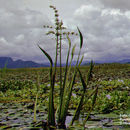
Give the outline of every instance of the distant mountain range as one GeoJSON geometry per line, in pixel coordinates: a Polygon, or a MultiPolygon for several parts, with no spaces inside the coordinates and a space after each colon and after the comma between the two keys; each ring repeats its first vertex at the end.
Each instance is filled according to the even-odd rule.
{"type": "MultiPolygon", "coordinates": [[[[4,68],[6,64],[7,69],[8,68],[34,68],[38,67],[36,68],[41,67],[49,67],[50,65],[51,64],[47,63],[42,64],[31,61],[27,61],[19,60],[14,61],[11,57],[0,57],[0,68],[4,68]]],[[[117,63],[126,64],[124,63],[130,64],[130,59],[125,59],[123,60],[122,60],[114,62],[112,63],[117,63]]],[[[89,65],[89,62],[87,61],[85,61],[81,64],[84,65],[89,65]]],[[[95,64],[100,64],[104,62],[96,61],[95,64]]],[[[75,65],[75,62],[73,62],[72,65],[75,65]]],[[[65,66],[65,64],[62,65],[65,66]]]]}
{"type": "Polygon", "coordinates": [[[0,68],[4,68],[6,64],[7,69],[8,68],[30,68],[43,67],[47,67],[50,65],[48,64],[40,64],[32,61],[28,61],[18,60],[14,61],[12,58],[8,57],[0,57],[0,68]]]}
{"type": "Polygon", "coordinates": [[[126,63],[130,64],[130,59],[126,59],[119,61],[119,63],[126,63]]]}

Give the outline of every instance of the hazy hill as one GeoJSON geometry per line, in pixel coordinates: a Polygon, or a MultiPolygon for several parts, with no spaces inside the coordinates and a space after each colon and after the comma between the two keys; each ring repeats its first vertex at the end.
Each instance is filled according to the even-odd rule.
{"type": "Polygon", "coordinates": [[[39,67],[47,67],[50,65],[48,64],[49,65],[45,64],[40,64],[32,61],[28,61],[18,60],[14,61],[12,58],[8,57],[0,57],[0,68],[4,68],[5,64],[7,68],[24,68],[39,67]]]}
{"type": "Polygon", "coordinates": [[[130,64],[130,59],[123,59],[125,60],[120,60],[119,63],[126,63],[130,64]]]}
{"type": "MultiPolygon", "coordinates": [[[[40,64],[32,61],[28,61],[18,60],[14,61],[12,58],[8,57],[0,57],[0,68],[4,68],[5,64],[7,68],[28,68],[43,67],[48,67],[49,65],[49,63],[40,64]]],[[[112,62],[109,63],[117,63],[126,64],[124,63],[130,64],[130,59],[125,59],[123,60],[112,62]]],[[[82,61],[84,62],[80,65],[88,65],[91,63],[88,61],[82,61]]],[[[94,61],[95,64],[102,64],[103,62],[98,61],[94,61]]],[[[72,64],[73,65],[77,64],[76,63],[75,60],[72,64]]],[[[65,66],[65,64],[62,65],[65,66]]],[[[58,65],[59,67],[59,64],[58,65]]]]}

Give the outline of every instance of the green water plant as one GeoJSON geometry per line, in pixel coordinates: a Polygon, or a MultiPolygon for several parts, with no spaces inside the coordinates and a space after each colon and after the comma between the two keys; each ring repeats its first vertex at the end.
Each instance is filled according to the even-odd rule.
{"type": "Polygon", "coordinates": [[[36,116],[37,106],[38,102],[39,90],[40,85],[39,80],[39,74],[37,72],[37,79],[36,88],[37,88],[35,100],[34,107],[34,122],[36,122],[37,121],[36,116]]]}
{"type": "Polygon", "coordinates": [[[1,69],[1,78],[4,78],[6,74],[7,70],[8,59],[5,63],[4,67],[1,69]]]}
{"type": "MultiPolygon", "coordinates": [[[[88,73],[87,80],[87,84],[86,84],[81,72],[80,71],[80,66],[82,62],[83,58],[83,55],[80,59],[81,51],[81,50],[83,46],[83,36],[79,28],[77,27],[78,32],[80,40],[80,46],[78,55],[76,63],[74,67],[73,68],[73,74],[71,70],[72,66],[72,61],[74,56],[75,48],[76,46],[74,45],[71,50],[71,48],[72,44],[68,34],[75,34],[73,33],[66,33],[61,31],[64,29],[62,20],[59,20],[59,16],[58,11],[55,6],[49,6],[54,10],[55,16],[55,30],[51,31],[50,31],[46,34],[51,34],[55,35],[56,43],[56,48],[55,59],[54,64],[50,55],[42,48],[38,45],[38,46],[43,53],[48,59],[50,63],[50,91],[49,95],[48,114],[48,125],[51,126],[58,126],[58,128],[66,128],[66,127],[65,123],[68,112],[70,102],[74,85],[76,81],[75,80],[78,72],[83,86],[83,92],[80,101],[73,118],[72,121],[71,125],[72,125],[74,121],[78,119],[80,112],[80,111],[82,108],[84,97],[86,90],[86,88],[90,79],[92,72],[93,67],[93,63],[91,61],[90,69],[88,73]],[[59,78],[60,84],[59,101],[59,105],[57,108],[56,112],[55,113],[54,102],[54,89],[56,81],[57,67],[58,58],[59,58],[60,64],[60,69],[59,78]],[[62,38],[64,34],[66,34],[66,38],[68,42],[69,48],[68,46],[68,51],[66,57],[66,63],[65,68],[63,73],[62,68],[62,62],[61,64],[62,59],[61,55],[62,49],[62,42],[63,38],[62,38]]],[[[52,29],[54,27],[50,26],[44,26],[52,29]]]]}

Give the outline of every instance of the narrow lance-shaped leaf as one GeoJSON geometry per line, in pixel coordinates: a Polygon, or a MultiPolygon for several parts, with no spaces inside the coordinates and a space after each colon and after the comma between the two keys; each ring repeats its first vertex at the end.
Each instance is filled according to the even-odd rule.
{"type": "Polygon", "coordinates": [[[84,54],[81,58],[81,59],[79,63],[79,67],[80,66],[83,60],[84,56],[84,54]]]}
{"type": "Polygon", "coordinates": [[[68,70],[68,65],[70,52],[71,46],[71,41],[69,37],[68,36],[67,34],[67,38],[69,43],[69,47],[66,61],[66,65],[64,78],[63,85],[63,92],[66,84],[67,75],[68,73],[67,74],[68,70]]]}
{"type": "Polygon", "coordinates": [[[83,123],[83,126],[85,126],[85,124],[89,117],[91,112],[93,109],[96,102],[98,91],[98,87],[96,87],[92,100],[92,105],[90,110],[88,114],[83,123]]]}
{"type": "Polygon", "coordinates": [[[80,37],[80,50],[82,48],[83,42],[83,37],[81,32],[79,28],[77,27],[80,37]]]}
{"type": "MultiPolygon", "coordinates": [[[[70,125],[73,125],[74,121],[78,119],[79,117],[80,112],[82,108],[84,98],[84,94],[85,94],[88,82],[87,83],[86,85],[84,78],[83,80],[83,78],[82,74],[79,69],[78,67],[77,69],[79,73],[80,78],[83,86],[83,90],[85,90],[83,92],[79,103],[74,116],[72,120],[70,125]]],[[[92,61],[90,67],[88,74],[89,79],[88,77],[89,81],[90,80],[90,76],[93,74],[91,74],[92,72],[92,68],[93,70],[92,65],[92,61]]],[[[93,103],[95,103],[96,94],[95,93],[93,100],[94,102],[93,103]]],[[[81,60],[79,64],[83,63],[82,62],[82,57],[81,60]]],[[[93,105],[92,103],[92,108],[93,106],[93,105]]]]}
{"type": "Polygon", "coordinates": [[[38,46],[40,49],[46,56],[50,62],[53,67],[53,62],[49,54],[43,49],[38,45],[38,46]]]}
{"type": "MultiPolygon", "coordinates": [[[[80,111],[82,108],[84,98],[84,94],[85,94],[88,82],[88,80],[86,85],[85,81],[86,80],[84,80],[82,75],[79,69],[79,68],[76,69],[78,70],[80,77],[83,87],[83,91],[84,90],[82,94],[82,96],[79,103],[74,116],[72,120],[70,125],[73,125],[73,122],[79,118],[80,111]]],[[[93,67],[92,63],[92,61],[90,67],[88,74],[88,76],[87,76],[90,81],[90,77],[92,74],[91,75],[92,72],[92,68],[93,70],[92,65],[93,67]]],[[[79,65],[82,63],[83,57],[82,57],[80,62],[79,65]]]]}
{"type": "Polygon", "coordinates": [[[60,123],[65,124],[66,117],[68,112],[69,104],[71,98],[72,92],[72,88],[73,88],[76,76],[77,73],[75,72],[73,76],[72,80],[69,85],[70,87],[68,91],[68,92],[65,104],[64,108],[62,110],[61,114],[61,118],[62,120],[61,119],[62,122],[60,123]]]}
{"type": "Polygon", "coordinates": [[[76,67],[77,67],[79,61],[81,50],[83,43],[83,37],[81,32],[80,31],[78,27],[77,26],[80,37],[80,49],[77,60],[76,67]]]}
{"type": "Polygon", "coordinates": [[[78,31],[80,36],[80,48],[77,60],[75,67],[74,73],[72,79],[71,83],[70,81],[70,86],[67,96],[68,94],[66,101],[65,106],[62,110],[61,114],[63,114],[61,116],[62,122],[64,125],[66,118],[69,106],[70,98],[71,100],[72,91],[74,84],[77,73],[77,67],[79,67],[78,63],[79,61],[81,50],[83,43],[83,38],[82,34],[79,29],[78,27],[78,31]]]}
{"type": "Polygon", "coordinates": [[[72,59],[71,57],[72,60],[74,55],[76,45],[74,45],[72,49],[71,55],[72,59]]]}
{"type": "Polygon", "coordinates": [[[96,87],[95,93],[93,97],[92,104],[92,110],[96,102],[98,91],[98,87],[96,87]]]}
{"type": "Polygon", "coordinates": [[[71,125],[73,125],[74,121],[77,120],[78,120],[80,113],[80,112],[82,108],[84,97],[84,96],[87,86],[80,71],[78,67],[77,69],[78,70],[80,77],[80,79],[82,83],[83,87],[83,91],[80,101],[76,110],[73,118],[70,124],[71,125]]]}
{"type": "Polygon", "coordinates": [[[49,101],[49,108],[48,112],[49,110],[48,115],[48,124],[54,126],[55,126],[55,117],[54,106],[53,95],[54,87],[54,83],[53,79],[54,81],[54,76],[52,74],[52,70],[53,62],[49,54],[43,49],[38,45],[38,46],[40,49],[46,56],[50,62],[50,86],[49,101]]]}
{"type": "Polygon", "coordinates": [[[36,122],[36,117],[37,105],[38,99],[39,87],[40,86],[39,83],[39,74],[37,72],[37,82],[36,86],[37,88],[37,92],[35,101],[34,110],[34,122],[36,122]]]}
{"type": "Polygon", "coordinates": [[[72,91],[75,81],[75,80],[77,73],[77,67],[81,66],[78,64],[80,55],[81,48],[78,55],[77,61],[74,72],[72,78],[72,79],[69,85],[70,87],[68,91],[66,101],[65,106],[62,110],[61,115],[62,113],[61,117],[63,125],[64,124],[66,119],[67,114],[69,106],[70,98],[71,100],[72,91]]]}
{"type": "Polygon", "coordinates": [[[93,61],[91,61],[90,66],[90,68],[87,75],[87,82],[86,80],[87,84],[88,84],[92,76],[92,72],[94,65],[93,66],[93,61]]]}
{"type": "Polygon", "coordinates": [[[77,68],[80,76],[80,79],[82,83],[84,92],[86,91],[87,85],[85,82],[85,80],[84,80],[82,75],[79,69],[80,68],[77,68]]]}
{"type": "Polygon", "coordinates": [[[63,87],[61,91],[60,100],[59,114],[58,117],[58,123],[62,122],[61,121],[61,112],[63,104],[64,101],[62,100],[66,100],[64,98],[64,94],[65,90],[64,92],[66,81],[68,69],[68,64],[70,52],[71,45],[71,41],[69,37],[68,36],[67,34],[68,44],[69,42],[69,47],[67,56],[66,63],[65,71],[63,83],[63,87]]]}
{"type": "MultiPolygon", "coordinates": [[[[69,69],[67,64],[66,67],[68,68],[68,72],[66,74],[66,81],[64,85],[65,89],[64,88],[64,93],[63,97],[66,98],[66,96],[68,93],[68,89],[70,85],[68,84],[70,84],[69,81],[69,76],[71,73],[71,66],[73,58],[73,57],[75,50],[76,45],[74,45],[71,52],[71,58],[69,66],[69,69]]],[[[63,110],[65,105],[66,100],[67,99],[64,99],[62,105],[63,103],[62,108],[63,110]]],[[[69,52],[68,50],[68,54],[69,56],[69,52]]],[[[64,79],[64,81],[65,81],[65,80],[64,79]]]]}

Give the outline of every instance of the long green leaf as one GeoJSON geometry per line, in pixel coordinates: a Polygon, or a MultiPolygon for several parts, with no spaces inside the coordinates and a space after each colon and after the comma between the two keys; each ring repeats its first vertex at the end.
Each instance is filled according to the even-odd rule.
{"type": "Polygon", "coordinates": [[[72,80],[69,85],[70,86],[69,91],[67,95],[66,101],[61,113],[61,122],[62,120],[61,124],[63,124],[64,126],[66,118],[69,106],[70,98],[71,100],[72,91],[74,84],[76,76],[77,73],[75,72],[73,76],[72,80]]]}
{"type": "Polygon", "coordinates": [[[60,97],[60,103],[59,112],[58,119],[58,123],[59,125],[62,120],[61,118],[61,114],[62,106],[64,105],[62,105],[64,101],[62,100],[66,100],[64,98],[64,92],[66,91],[64,91],[66,83],[67,74],[68,70],[68,64],[70,52],[71,46],[71,41],[69,37],[67,36],[68,41],[69,45],[69,47],[66,61],[65,74],[64,75],[63,86],[62,90],[59,91],[61,91],[60,94],[61,92],[60,97]]]}
{"type": "Polygon", "coordinates": [[[84,93],[86,91],[87,85],[85,82],[85,80],[83,78],[81,71],[80,72],[79,68],[77,68],[78,71],[80,76],[81,84],[82,82],[84,93]]]}
{"type": "MultiPolygon", "coordinates": [[[[72,91],[75,81],[75,80],[77,73],[77,69],[80,65],[81,64],[78,65],[79,60],[80,52],[79,53],[76,65],[75,67],[73,76],[71,81],[69,85],[70,88],[69,88],[66,100],[64,107],[62,110],[61,115],[62,123],[65,124],[65,122],[68,110],[70,101],[71,99],[72,91]]],[[[81,52],[81,49],[80,50],[81,52]]]]}
{"type": "Polygon", "coordinates": [[[61,122],[64,126],[66,118],[69,106],[70,98],[71,100],[72,91],[74,84],[77,73],[77,68],[79,65],[78,64],[80,56],[81,50],[83,43],[83,38],[82,34],[79,29],[78,27],[78,31],[80,36],[80,49],[77,60],[75,67],[74,73],[72,77],[72,79],[69,86],[70,86],[69,90],[67,95],[68,95],[66,99],[65,105],[64,109],[62,106],[63,109],[61,111],[61,118],[62,122],[61,122]]]}
{"type": "MultiPolygon", "coordinates": [[[[87,84],[86,84],[84,79],[83,78],[82,74],[79,69],[78,67],[77,69],[79,73],[81,82],[82,82],[84,92],[83,90],[83,92],[79,103],[73,118],[70,124],[71,125],[73,125],[74,121],[78,119],[79,117],[80,112],[82,108],[84,97],[88,83],[89,83],[91,75],[92,75],[93,63],[94,62],[91,62],[89,71],[87,77],[87,84]]],[[[93,101],[92,108],[93,106],[95,102],[94,103],[96,96],[96,94],[93,99],[93,101]]],[[[80,62],[79,64],[81,64],[82,58],[80,62]]]]}
{"type": "Polygon", "coordinates": [[[71,57],[72,60],[74,55],[76,45],[74,45],[72,49],[71,55],[72,59],[71,57]]]}
{"type": "Polygon", "coordinates": [[[71,125],[73,125],[74,121],[77,120],[78,120],[80,113],[80,112],[82,108],[84,97],[86,90],[87,86],[84,79],[83,78],[83,77],[78,67],[77,69],[79,73],[81,82],[82,82],[83,88],[83,92],[79,103],[74,115],[72,120],[70,124],[71,125]]]}
{"type": "Polygon", "coordinates": [[[50,62],[51,64],[51,66],[53,66],[53,62],[49,54],[43,49],[38,45],[38,46],[40,49],[46,56],[50,62]]]}
{"type": "Polygon", "coordinates": [[[88,114],[83,123],[83,126],[85,126],[85,124],[89,117],[91,112],[93,109],[96,102],[98,91],[98,86],[97,86],[93,95],[92,104],[91,108],[88,114]]]}
{"type": "MultiPolygon", "coordinates": [[[[72,83],[69,81],[69,77],[71,75],[71,64],[72,64],[73,56],[75,51],[75,47],[76,45],[74,45],[71,52],[71,60],[70,60],[69,68],[68,68],[68,65],[66,64],[67,69],[68,68],[68,73],[65,68],[66,74],[65,74],[66,75],[66,79],[64,79],[65,84],[64,84],[65,89],[64,88],[63,103],[62,103],[63,104],[61,109],[63,114],[64,109],[65,108],[64,106],[65,106],[66,103],[66,99],[68,94],[68,91],[70,86],[70,83],[72,83]],[[67,81],[65,82],[65,80],[67,81]]],[[[68,54],[69,54],[69,51],[68,51],[68,54]]],[[[66,63],[67,63],[67,62],[66,63]]]]}
{"type": "Polygon", "coordinates": [[[84,56],[84,54],[81,58],[81,59],[79,63],[79,67],[80,66],[83,60],[84,56]]]}
{"type": "Polygon", "coordinates": [[[36,119],[36,112],[37,108],[38,96],[38,92],[37,92],[35,101],[34,110],[34,122],[38,121],[36,119]]]}
{"type": "Polygon", "coordinates": [[[49,106],[48,110],[49,108],[48,112],[49,110],[48,115],[48,124],[54,126],[55,126],[55,116],[54,105],[53,96],[54,86],[55,74],[56,73],[52,74],[52,69],[53,63],[52,59],[48,53],[38,45],[38,46],[42,52],[43,52],[50,62],[50,86],[49,101],[49,106]]]}
{"type": "Polygon", "coordinates": [[[92,104],[92,110],[94,106],[95,105],[98,92],[98,87],[96,87],[95,93],[93,97],[92,104]]]}
{"type": "Polygon", "coordinates": [[[77,27],[79,33],[80,39],[80,50],[82,48],[83,42],[83,36],[79,28],[77,27]]]}
{"type": "Polygon", "coordinates": [[[35,101],[34,110],[34,122],[38,121],[36,119],[37,104],[38,100],[39,88],[40,84],[39,86],[39,74],[37,72],[37,82],[36,86],[37,88],[37,92],[35,101]]]}
{"type": "Polygon", "coordinates": [[[93,61],[91,61],[90,66],[90,68],[88,72],[86,80],[87,79],[86,83],[87,81],[87,85],[88,84],[92,76],[92,72],[94,65],[93,66],[93,61]]]}

